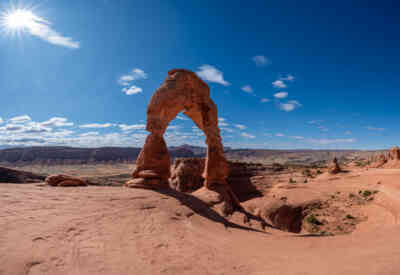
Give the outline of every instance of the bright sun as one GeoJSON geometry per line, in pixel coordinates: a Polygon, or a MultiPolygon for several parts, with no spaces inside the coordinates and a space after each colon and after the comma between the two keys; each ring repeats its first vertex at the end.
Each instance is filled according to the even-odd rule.
{"type": "Polygon", "coordinates": [[[14,8],[7,11],[2,12],[0,15],[0,23],[2,30],[6,33],[11,35],[15,34],[19,35],[20,33],[25,31],[29,31],[35,27],[36,23],[39,19],[30,9],[22,8],[14,8]]]}
{"type": "Polygon", "coordinates": [[[31,26],[34,21],[35,16],[34,15],[30,10],[20,9],[16,9],[4,15],[3,22],[3,23],[5,27],[11,30],[15,30],[27,28],[31,26]]]}

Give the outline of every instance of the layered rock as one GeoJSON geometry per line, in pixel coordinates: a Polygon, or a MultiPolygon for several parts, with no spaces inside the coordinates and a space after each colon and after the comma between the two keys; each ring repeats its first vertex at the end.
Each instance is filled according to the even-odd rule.
{"type": "Polygon", "coordinates": [[[217,108],[211,99],[208,85],[204,82],[192,72],[184,69],[176,69],[169,71],[168,76],[152,97],[147,109],[147,119],[146,130],[150,132],[136,162],[136,168],[132,175],[133,179],[126,184],[130,187],[153,187],[168,186],[168,179],[170,176],[170,156],[165,142],[163,136],[170,122],[182,111],[203,131],[206,137],[207,149],[207,157],[204,166],[204,170],[202,175],[205,180],[205,185],[209,187],[213,184],[226,184],[226,180],[229,171],[229,167],[225,158],[218,125],[218,113],[217,108]],[[150,178],[145,177],[140,173],[143,171],[151,171],[154,177],[150,178]]]}
{"type": "MultiPolygon", "coordinates": [[[[264,171],[264,167],[240,162],[228,162],[230,171],[227,180],[227,182],[237,196],[240,201],[244,201],[252,197],[261,196],[262,192],[267,188],[265,179],[260,180],[260,173],[264,171]]],[[[196,191],[196,194],[198,194],[196,190],[201,188],[204,184],[204,178],[202,177],[202,173],[205,166],[205,159],[201,158],[181,158],[175,160],[171,168],[171,178],[169,179],[170,187],[178,191],[185,192],[191,192],[196,191]]],[[[200,193],[204,193],[202,190],[200,193]]]]}
{"type": "Polygon", "coordinates": [[[387,159],[385,155],[383,154],[381,154],[377,156],[374,162],[371,163],[369,167],[372,168],[380,168],[384,166],[387,162],[387,159]]]}
{"type": "Polygon", "coordinates": [[[337,158],[335,157],[332,161],[328,166],[328,173],[332,174],[336,174],[342,172],[342,170],[340,166],[339,165],[337,158]]]}
{"type": "Polygon", "coordinates": [[[47,184],[51,186],[66,187],[86,186],[88,185],[87,181],[83,179],[66,175],[60,175],[51,175],[47,177],[45,181],[46,183],[47,184]]]}

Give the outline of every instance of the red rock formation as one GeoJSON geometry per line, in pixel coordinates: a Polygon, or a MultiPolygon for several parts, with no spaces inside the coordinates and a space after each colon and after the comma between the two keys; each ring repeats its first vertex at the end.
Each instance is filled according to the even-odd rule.
{"type": "Polygon", "coordinates": [[[51,186],[60,186],[64,187],[75,186],[87,186],[87,182],[85,180],[75,177],[64,175],[50,175],[52,176],[48,176],[45,181],[46,183],[47,184],[51,186]]]}
{"type": "Polygon", "coordinates": [[[337,158],[335,157],[332,162],[328,165],[328,172],[331,174],[336,174],[341,172],[342,170],[339,165],[338,162],[337,158]]]}
{"type": "Polygon", "coordinates": [[[228,165],[224,156],[218,124],[218,115],[217,108],[211,99],[208,85],[204,82],[192,72],[184,69],[176,69],[169,71],[168,76],[161,86],[156,91],[152,97],[148,106],[147,113],[147,124],[146,128],[150,133],[146,140],[145,144],[136,162],[136,168],[133,174],[133,180],[128,182],[127,186],[132,187],[148,185],[154,184],[167,186],[170,175],[170,160],[169,153],[163,135],[167,128],[170,121],[172,120],[182,111],[195,122],[195,123],[205,134],[208,147],[207,152],[207,157],[203,174],[205,181],[205,185],[208,187],[213,184],[226,184],[226,179],[228,175],[228,165]],[[144,170],[148,170],[153,172],[155,176],[149,180],[139,173],[144,170]]]}
{"type": "Polygon", "coordinates": [[[203,131],[206,137],[206,144],[208,145],[204,171],[202,175],[205,180],[205,186],[219,193],[223,197],[228,210],[227,212],[231,212],[236,208],[241,208],[239,201],[227,183],[226,179],[229,172],[229,167],[224,155],[224,152],[218,126],[218,113],[217,108],[211,98],[208,85],[204,82],[194,73],[190,71],[182,69],[175,69],[168,72],[168,76],[162,84],[153,95],[147,109],[147,119],[146,130],[150,132],[136,162],[136,168],[132,175],[133,179],[127,182],[125,186],[135,188],[167,188],[170,175],[170,156],[165,142],[163,136],[170,122],[182,111],[203,131]],[[153,174],[151,178],[143,176],[142,171],[153,174]]]}
{"type": "Polygon", "coordinates": [[[389,150],[387,158],[387,163],[382,167],[386,168],[399,169],[400,167],[400,148],[398,147],[393,147],[389,150]]]}
{"type": "Polygon", "coordinates": [[[381,154],[377,156],[375,160],[369,167],[372,168],[380,168],[384,166],[387,162],[387,159],[385,155],[383,154],[381,154]]]}

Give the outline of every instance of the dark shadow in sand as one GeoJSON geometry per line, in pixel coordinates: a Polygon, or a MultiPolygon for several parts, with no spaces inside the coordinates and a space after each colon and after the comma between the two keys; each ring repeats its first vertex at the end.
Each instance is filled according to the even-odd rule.
{"type": "MultiPolygon", "coordinates": [[[[271,234],[266,232],[248,227],[239,225],[231,222],[223,217],[201,200],[189,194],[179,192],[175,190],[166,188],[167,189],[162,189],[152,190],[164,195],[172,197],[176,199],[186,206],[193,210],[197,214],[214,222],[221,223],[227,228],[232,228],[262,233],[267,234],[271,234]]],[[[259,221],[263,227],[272,227],[263,220],[251,214],[244,210],[237,210],[246,215],[247,219],[251,219],[259,221]]]]}

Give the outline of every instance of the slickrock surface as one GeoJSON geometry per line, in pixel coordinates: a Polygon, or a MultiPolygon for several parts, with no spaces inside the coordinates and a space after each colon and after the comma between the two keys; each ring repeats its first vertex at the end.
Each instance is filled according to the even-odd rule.
{"type": "Polygon", "coordinates": [[[265,231],[254,218],[244,224],[243,214],[236,212],[228,218],[224,218],[214,209],[198,198],[172,190],[162,191],[93,186],[61,189],[35,184],[0,184],[0,275],[41,274],[75,275],[98,274],[117,275],[128,274],[235,274],[319,274],[335,275],[340,274],[379,274],[396,275],[400,269],[400,241],[398,237],[400,216],[400,169],[361,169],[331,176],[321,175],[306,183],[277,182],[270,188],[265,196],[247,200],[242,204],[255,216],[268,217],[265,231]],[[295,225],[299,212],[298,206],[307,209],[300,233],[296,234],[283,231],[295,225]],[[338,226],[343,226],[343,234],[339,234],[338,226]]]}

